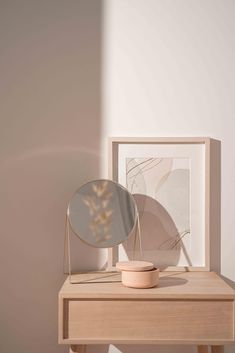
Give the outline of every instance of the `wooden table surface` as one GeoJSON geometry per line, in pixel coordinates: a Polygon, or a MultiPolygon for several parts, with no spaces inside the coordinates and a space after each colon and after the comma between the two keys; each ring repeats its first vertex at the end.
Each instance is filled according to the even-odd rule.
{"type": "Polygon", "coordinates": [[[63,297],[86,298],[137,298],[160,298],[205,299],[235,299],[235,291],[228,285],[214,272],[160,272],[160,279],[158,287],[147,289],[137,289],[125,287],[121,284],[121,275],[117,272],[89,272],[91,273],[86,273],[74,275],[72,277],[73,284],[69,283],[69,278],[67,278],[60,292],[63,297]]]}
{"type": "Polygon", "coordinates": [[[71,277],[73,283],[66,279],[59,293],[59,343],[70,345],[70,352],[84,352],[87,344],[131,343],[177,344],[198,344],[198,353],[208,352],[208,345],[211,345],[211,353],[223,353],[223,344],[235,344],[235,291],[228,285],[214,272],[161,272],[158,287],[147,289],[137,289],[124,287],[121,282],[121,274],[117,272],[91,272],[76,274],[71,277]]]}

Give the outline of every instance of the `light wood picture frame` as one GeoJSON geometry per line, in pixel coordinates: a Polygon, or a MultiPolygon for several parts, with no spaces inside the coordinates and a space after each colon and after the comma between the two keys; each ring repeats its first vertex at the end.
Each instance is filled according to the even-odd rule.
{"type": "MultiPolygon", "coordinates": [[[[109,137],[109,178],[125,186],[135,195],[140,215],[140,223],[143,252],[143,259],[153,261],[161,270],[210,271],[210,151],[211,139],[207,137],[159,137],[155,138],[121,137],[109,137]]],[[[133,258],[132,244],[130,239],[127,243],[118,247],[109,249],[108,258],[108,268],[114,266],[118,260],[125,260],[133,258]]],[[[140,255],[137,250],[136,256],[140,255]]]]}

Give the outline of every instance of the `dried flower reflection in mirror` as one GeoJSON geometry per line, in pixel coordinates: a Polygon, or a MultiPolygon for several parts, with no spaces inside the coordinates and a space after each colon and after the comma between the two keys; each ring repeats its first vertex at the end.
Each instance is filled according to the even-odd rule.
{"type": "Polygon", "coordinates": [[[93,183],[92,186],[92,194],[83,197],[83,201],[88,208],[91,217],[91,221],[89,225],[89,229],[90,229],[95,239],[96,243],[98,243],[109,240],[111,237],[110,229],[110,225],[112,221],[112,217],[114,210],[110,206],[110,201],[114,194],[108,189],[108,182],[104,180],[101,184],[93,183]]]}

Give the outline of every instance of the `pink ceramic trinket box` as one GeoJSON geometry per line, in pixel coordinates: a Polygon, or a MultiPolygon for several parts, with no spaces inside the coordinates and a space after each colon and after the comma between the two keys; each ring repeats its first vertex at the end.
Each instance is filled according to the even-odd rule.
{"type": "Polygon", "coordinates": [[[125,262],[118,262],[115,267],[122,272],[122,284],[125,286],[135,288],[151,288],[157,286],[159,279],[159,269],[155,268],[151,262],[141,261],[129,261],[125,262]]]}

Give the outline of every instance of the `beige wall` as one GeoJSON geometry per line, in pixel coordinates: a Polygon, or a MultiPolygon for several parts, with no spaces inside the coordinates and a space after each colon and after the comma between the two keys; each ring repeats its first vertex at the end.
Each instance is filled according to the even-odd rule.
{"type": "MultiPolygon", "coordinates": [[[[233,233],[235,188],[235,147],[234,143],[235,121],[235,15],[235,2],[231,0],[105,0],[104,42],[104,111],[103,136],[210,136],[221,141],[222,182],[221,209],[221,273],[233,282],[235,278],[235,262],[234,258],[235,238],[233,233]]],[[[149,352],[192,353],[194,348],[156,348],[151,347],[131,348],[122,347],[116,352],[131,353],[149,352]]],[[[219,255],[213,262],[214,269],[219,269],[219,255]]],[[[212,252],[217,250],[212,239],[212,252]]],[[[227,352],[235,352],[235,347],[230,347],[227,352]]]]}
{"type": "MultiPolygon", "coordinates": [[[[0,265],[1,288],[0,293],[0,353],[16,352],[21,353],[49,353],[68,352],[67,347],[57,345],[57,293],[64,279],[62,263],[63,253],[64,219],[68,200],[76,188],[82,183],[99,175],[101,113],[101,1],[97,0],[8,0],[0,2],[0,170],[0,212],[1,216],[0,265]]],[[[100,261],[98,252],[80,243],[77,249],[78,264],[83,268],[97,266],[100,261]]]]}
{"type": "MultiPolygon", "coordinates": [[[[234,106],[235,4],[232,0],[98,0],[0,0],[0,170],[1,174],[0,191],[1,231],[0,353],[16,352],[21,353],[49,353],[68,352],[67,348],[57,346],[57,292],[63,281],[62,267],[64,216],[68,200],[76,188],[87,180],[99,176],[102,162],[102,174],[106,175],[106,151],[105,138],[110,135],[131,136],[187,136],[208,135],[222,141],[222,176],[221,269],[224,276],[235,282],[233,222],[233,208],[235,171],[234,162],[234,106]],[[103,156],[101,160],[100,146],[102,142],[103,156]]],[[[104,265],[105,255],[79,243],[76,262],[79,268],[91,268],[104,265]]],[[[109,352],[136,353],[192,353],[196,348],[119,346],[110,348],[109,352]]],[[[107,352],[107,346],[90,346],[87,353],[107,352]]],[[[226,351],[232,353],[234,346],[226,351]]]]}

